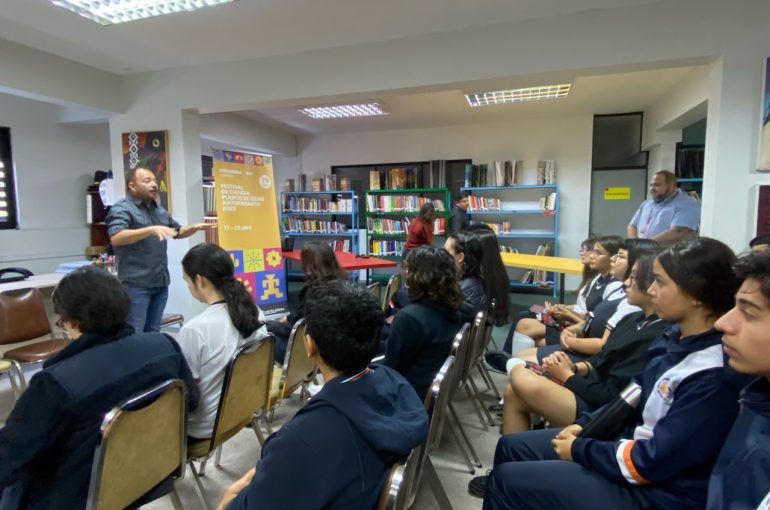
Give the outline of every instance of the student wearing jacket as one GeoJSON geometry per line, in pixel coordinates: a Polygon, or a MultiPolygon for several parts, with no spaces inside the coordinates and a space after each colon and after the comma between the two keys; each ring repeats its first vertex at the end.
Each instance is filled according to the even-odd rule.
{"type": "Polygon", "coordinates": [[[43,369],[34,376],[12,411],[5,426],[0,431],[0,490],[4,489],[0,506],[4,509],[85,509],[95,449],[101,439],[100,428],[106,413],[127,399],[170,379],[181,378],[187,385],[188,410],[195,410],[198,400],[197,388],[177,343],[162,333],[136,333],[126,322],[129,313],[130,299],[119,280],[102,269],[91,266],[73,271],[63,278],[53,293],[54,310],[61,317],[58,323],[73,340],[65,349],[44,363],[43,369]]]}
{"type": "Polygon", "coordinates": [[[368,365],[378,346],[383,317],[378,303],[367,290],[350,281],[334,281],[317,285],[309,290],[306,311],[307,330],[304,342],[308,355],[321,370],[325,385],[293,418],[265,441],[258,465],[226,491],[219,508],[259,510],[282,509],[327,509],[354,510],[374,508],[390,466],[405,457],[427,437],[428,415],[409,382],[388,367],[368,365]]]}
{"type": "Polygon", "coordinates": [[[411,251],[406,258],[406,281],[410,302],[394,318],[385,349],[384,364],[400,373],[414,388],[420,398],[425,396],[436,374],[449,354],[453,339],[462,324],[458,311],[462,302],[454,260],[445,250],[424,246],[411,251]]]}
{"type": "Polygon", "coordinates": [[[478,312],[487,310],[488,304],[484,283],[481,278],[481,271],[482,249],[479,238],[463,231],[450,235],[444,245],[444,249],[452,256],[455,262],[459,277],[459,284],[463,297],[463,301],[460,308],[460,314],[463,322],[473,322],[478,312]]]}
{"type": "Polygon", "coordinates": [[[740,413],[723,447],[710,479],[708,494],[707,510],[768,508],[770,502],[770,254],[767,250],[743,256],[735,265],[736,276],[744,280],[736,296],[736,306],[716,323],[716,327],[723,332],[724,349],[729,358],[729,365],[739,372],[756,376],[752,383],[742,391],[740,401],[740,413]]]}
{"type": "Polygon", "coordinates": [[[544,377],[522,366],[516,366],[511,371],[509,384],[505,387],[503,411],[503,432],[507,434],[528,430],[530,426],[530,413],[542,414],[553,426],[567,426],[583,413],[592,412],[606,404],[618,395],[630,381],[644,366],[648,345],[671,324],[655,316],[651,298],[646,291],[652,281],[652,266],[655,254],[648,254],[637,259],[625,284],[630,302],[644,311],[626,316],[611,332],[600,353],[580,362],[574,362],[564,353],[559,351],[547,357],[542,367],[545,371],[544,377]]]}
{"type": "Polygon", "coordinates": [[[709,473],[737,413],[738,377],[726,365],[721,346],[721,333],[712,328],[717,319],[734,305],[733,292],[739,284],[731,269],[735,257],[727,246],[713,239],[700,238],[678,244],[662,252],[654,263],[654,281],[649,289],[658,317],[677,323],[652,344],[643,373],[635,379],[642,389],[641,400],[634,416],[634,423],[614,440],[605,441],[579,436],[590,416],[583,415],[572,425],[560,431],[554,429],[533,431],[505,436],[498,442],[494,468],[488,480],[483,509],[561,508],[580,509],[610,508],[639,509],[664,508],[669,510],[702,508],[705,504],[709,473]]]}

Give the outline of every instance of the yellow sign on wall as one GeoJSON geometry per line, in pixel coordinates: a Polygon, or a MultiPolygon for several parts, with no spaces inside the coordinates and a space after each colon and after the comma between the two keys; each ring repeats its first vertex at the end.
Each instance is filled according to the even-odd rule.
{"type": "Polygon", "coordinates": [[[631,200],[631,187],[605,187],[604,190],[604,200],[631,200]]]}
{"type": "Polygon", "coordinates": [[[271,157],[228,151],[215,151],[213,174],[215,179],[218,235],[219,244],[230,253],[234,263],[236,276],[246,287],[266,314],[278,313],[287,311],[287,296],[278,222],[274,181],[271,157]]]}

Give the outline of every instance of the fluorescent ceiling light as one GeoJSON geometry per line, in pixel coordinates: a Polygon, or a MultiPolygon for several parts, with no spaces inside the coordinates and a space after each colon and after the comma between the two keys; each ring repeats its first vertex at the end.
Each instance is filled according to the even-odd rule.
{"type": "Polygon", "coordinates": [[[571,83],[565,84],[551,85],[481,93],[464,95],[471,107],[510,103],[544,99],[553,99],[566,97],[571,89],[571,83]]]}
{"type": "Polygon", "coordinates": [[[91,20],[103,25],[115,24],[168,14],[179,12],[196,10],[205,7],[232,2],[236,0],[49,0],[52,4],[62,7],[91,20]]]}
{"type": "Polygon", "coordinates": [[[390,113],[384,104],[378,101],[369,101],[364,103],[335,105],[323,105],[299,107],[296,109],[301,113],[315,119],[356,117],[386,115],[390,113]]]}

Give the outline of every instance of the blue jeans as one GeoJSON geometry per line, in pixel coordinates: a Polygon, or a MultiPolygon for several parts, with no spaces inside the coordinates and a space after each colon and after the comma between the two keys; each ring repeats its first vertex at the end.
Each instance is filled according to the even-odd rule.
{"type": "Polygon", "coordinates": [[[131,307],[126,322],[134,328],[135,332],[159,332],[161,320],[164,311],[168,296],[168,287],[143,288],[124,282],[123,285],[131,299],[131,307]]]}
{"type": "Polygon", "coordinates": [[[614,509],[641,510],[655,508],[643,496],[642,491],[633,487],[612,482],[596,472],[576,463],[559,460],[550,442],[560,429],[544,429],[506,435],[499,438],[494,459],[494,469],[488,478],[483,510],[530,510],[559,508],[581,510],[614,509]]]}

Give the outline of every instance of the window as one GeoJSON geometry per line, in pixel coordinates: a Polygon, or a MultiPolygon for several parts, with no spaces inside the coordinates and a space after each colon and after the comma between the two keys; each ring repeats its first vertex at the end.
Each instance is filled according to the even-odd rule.
{"type": "Polygon", "coordinates": [[[10,128],[4,127],[0,127],[0,229],[16,229],[18,225],[16,202],[16,197],[11,147],[10,128]]]}

